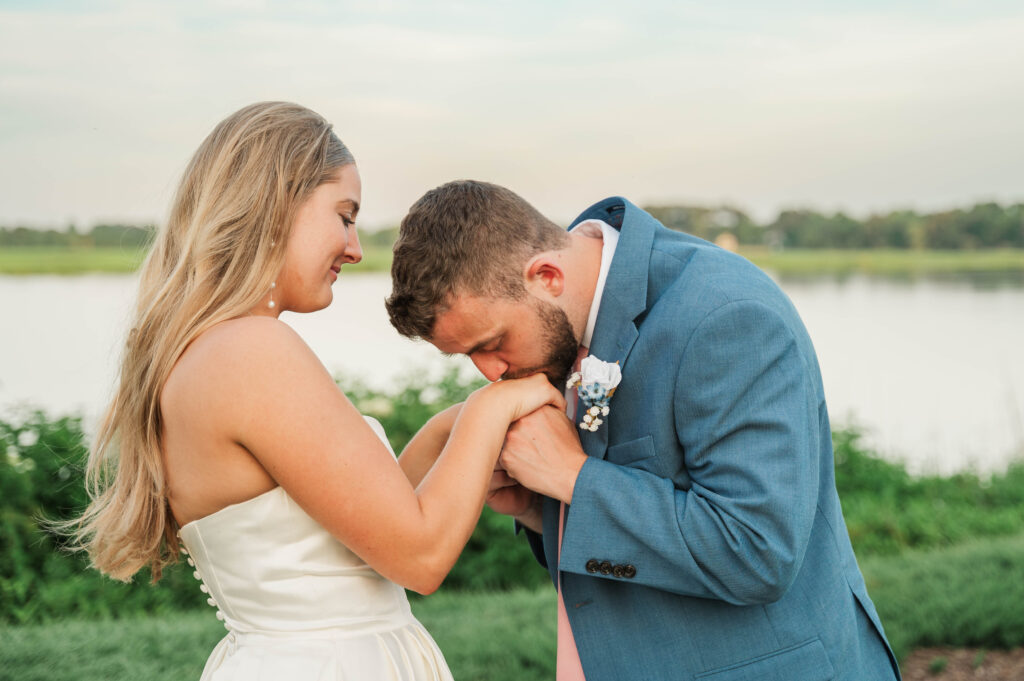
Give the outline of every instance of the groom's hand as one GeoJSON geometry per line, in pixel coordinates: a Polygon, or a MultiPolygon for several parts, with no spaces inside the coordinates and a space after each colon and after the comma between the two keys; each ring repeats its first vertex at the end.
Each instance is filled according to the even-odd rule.
{"type": "Polygon", "coordinates": [[[516,421],[509,429],[498,463],[513,480],[538,493],[570,503],[577,476],[586,460],[586,455],[582,450],[576,430],[563,411],[550,406],[544,406],[516,421]]]}

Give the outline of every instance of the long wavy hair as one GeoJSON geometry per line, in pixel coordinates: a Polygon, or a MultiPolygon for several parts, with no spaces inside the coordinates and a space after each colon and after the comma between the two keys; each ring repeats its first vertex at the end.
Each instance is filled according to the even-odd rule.
{"type": "Polygon", "coordinates": [[[264,102],[244,107],[217,125],[192,157],[179,186],[165,227],[159,232],[141,270],[137,305],[122,356],[117,390],[101,422],[87,463],[86,484],[91,501],[84,514],[64,525],[76,546],[87,551],[94,567],[113,578],[126,581],[147,565],[155,583],[164,567],[178,560],[177,525],[169,509],[162,453],[160,394],[174,365],[192,341],[219,322],[244,315],[265,298],[284,261],[285,247],[296,211],[316,187],[332,178],[338,169],[355,161],[329,125],[319,114],[290,102],[264,102]]]}

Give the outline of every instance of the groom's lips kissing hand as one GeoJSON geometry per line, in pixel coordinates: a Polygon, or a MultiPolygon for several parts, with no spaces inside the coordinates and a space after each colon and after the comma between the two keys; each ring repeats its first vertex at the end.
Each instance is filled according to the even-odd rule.
{"type": "Polygon", "coordinates": [[[539,373],[544,374],[550,383],[557,388],[564,389],[565,383],[568,373],[563,376],[555,373],[556,370],[549,368],[531,368],[529,369],[506,371],[500,378],[500,380],[506,380],[524,378],[539,373]]]}

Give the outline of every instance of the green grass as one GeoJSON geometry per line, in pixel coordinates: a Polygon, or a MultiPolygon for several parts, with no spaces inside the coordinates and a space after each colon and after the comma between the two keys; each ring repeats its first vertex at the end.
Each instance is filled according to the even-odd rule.
{"type": "MultiPolygon", "coordinates": [[[[198,679],[208,655],[225,632],[221,623],[209,611],[105,621],[76,620],[21,627],[0,627],[0,681],[152,681],[198,679]]],[[[515,681],[548,680],[553,678],[556,637],[554,590],[547,588],[483,594],[465,593],[441,593],[413,600],[413,610],[444,652],[456,679],[463,681],[515,681]]]]}
{"type": "MultiPolygon", "coordinates": [[[[757,247],[745,247],[739,252],[760,267],[783,276],[866,274],[892,276],[947,275],[970,273],[1024,273],[1024,249],[964,251],[850,250],[798,250],[774,251],[757,247]]],[[[50,247],[16,247],[0,249],[0,274],[76,274],[88,272],[126,273],[134,271],[141,263],[144,253],[117,248],[73,249],[50,247]]],[[[389,272],[392,255],[389,246],[364,245],[363,262],[352,268],[351,272],[389,272]]]]}
{"type": "Polygon", "coordinates": [[[112,273],[129,273],[134,271],[140,266],[145,254],[141,251],[113,247],[107,248],[73,249],[54,247],[5,247],[0,250],[0,274],[18,275],[43,274],[73,275],[93,272],[112,273]]]}
{"type": "MultiPolygon", "coordinates": [[[[904,658],[914,648],[928,646],[968,646],[992,649],[1024,645],[1024,557],[1024,533],[1013,537],[974,541],[947,548],[861,560],[861,564],[870,593],[898,657],[904,658]]],[[[108,681],[114,679],[150,680],[197,679],[208,654],[225,632],[211,611],[111,620],[71,620],[38,625],[0,627],[0,681],[108,681]]],[[[443,650],[456,679],[463,681],[536,681],[553,679],[555,648],[555,599],[553,589],[545,587],[488,593],[446,592],[412,600],[413,610],[443,650]]]]}
{"type": "MultiPolygon", "coordinates": [[[[556,630],[556,595],[553,587],[546,586],[533,590],[519,589],[506,592],[440,592],[432,596],[413,599],[413,611],[435,639],[446,658],[455,679],[487,681],[550,681],[555,675],[556,630]]],[[[543,572],[539,566],[532,566],[536,571],[543,572]]]]}
{"type": "MultiPolygon", "coordinates": [[[[0,250],[0,274],[15,275],[49,274],[72,275],[97,272],[106,273],[131,273],[138,269],[145,256],[145,251],[119,248],[83,248],[75,249],[56,247],[5,247],[0,250]]],[[[355,273],[389,271],[392,257],[390,248],[368,247],[364,249],[363,262],[348,271],[355,273]]]]}
{"type": "Polygon", "coordinates": [[[346,266],[349,273],[378,272],[389,272],[392,260],[392,253],[391,248],[363,246],[363,259],[359,264],[352,266],[346,266]]]}
{"type": "Polygon", "coordinates": [[[856,273],[874,275],[932,275],[991,272],[1024,272],[1024,249],[1006,249],[967,251],[851,250],[800,250],[772,251],[764,248],[746,247],[739,252],[761,268],[783,275],[848,274],[856,273]]]}
{"type": "Polygon", "coordinates": [[[210,613],[182,614],[157,618],[140,617],[115,621],[70,620],[42,626],[8,627],[0,630],[0,681],[112,681],[116,680],[149,681],[177,679],[198,680],[208,654],[224,632],[223,625],[210,613]]]}

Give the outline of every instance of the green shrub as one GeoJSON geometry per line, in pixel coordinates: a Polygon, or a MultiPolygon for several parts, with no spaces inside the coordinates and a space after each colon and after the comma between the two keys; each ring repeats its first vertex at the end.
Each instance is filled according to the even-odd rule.
{"type": "MultiPolygon", "coordinates": [[[[83,481],[87,449],[79,417],[49,418],[40,411],[26,412],[14,421],[0,420],[0,622],[23,623],[62,617],[113,617],[207,607],[190,570],[182,564],[170,567],[157,587],[151,586],[148,571],[142,571],[129,585],[113,581],[90,569],[86,556],[62,551],[60,539],[41,529],[40,519],[58,520],[71,517],[88,503],[83,481]]],[[[486,509],[463,554],[445,582],[444,589],[480,589],[538,585],[547,581],[547,573],[537,565],[524,539],[513,536],[511,520],[486,509]]],[[[431,382],[420,374],[392,393],[381,393],[355,383],[344,387],[358,408],[381,421],[395,450],[399,452],[430,416],[464,398],[484,381],[461,379],[453,368],[438,381],[431,382]]]]}
{"type": "MultiPolygon", "coordinates": [[[[0,622],[23,623],[62,617],[108,617],[206,607],[189,570],[172,566],[157,587],[151,587],[144,571],[130,585],[112,581],[89,569],[86,557],[60,551],[60,541],[40,529],[39,518],[64,519],[83,508],[87,500],[81,479],[86,454],[80,420],[72,417],[50,418],[37,410],[0,423],[0,622]]],[[[1024,531],[1024,465],[1015,465],[1005,474],[983,479],[970,473],[949,477],[911,477],[901,465],[883,461],[864,449],[854,429],[835,432],[837,483],[854,547],[860,557],[895,555],[908,549],[947,546],[975,537],[1009,535],[1024,531]]],[[[463,554],[445,582],[443,591],[497,589],[547,584],[547,573],[537,565],[524,539],[513,535],[511,520],[486,509],[463,554]]],[[[431,415],[462,399],[484,382],[460,377],[453,368],[438,381],[430,381],[421,372],[393,391],[374,391],[357,382],[341,382],[358,409],[381,420],[397,452],[431,415]]]]}
{"type": "Polygon", "coordinates": [[[87,557],[65,551],[59,538],[41,529],[40,521],[69,518],[85,506],[87,499],[83,483],[83,471],[87,453],[79,418],[65,417],[50,421],[41,411],[26,413],[18,424],[0,420],[0,622],[24,623],[59,616],[103,617],[122,613],[161,612],[199,606],[205,601],[189,572],[182,567],[173,568],[166,573],[160,588],[151,588],[148,574],[144,572],[128,585],[105,578],[89,568],[87,557]]]}
{"type": "Polygon", "coordinates": [[[1024,580],[1024,533],[1012,537],[992,538],[967,542],[956,546],[926,551],[908,551],[898,556],[880,556],[862,560],[861,565],[869,591],[896,654],[901,658],[915,648],[938,646],[1009,648],[1024,645],[1024,580]]]}
{"type": "Polygon", "coordinates": [[[1007,472],[984,479],[973,473],[962,473],[946,477],[936,476],[912,477],[902,465],[882,460],[862,446],[858,430],[848,429],[834,432],[836,481],[848,530],[855,549],[860,556],[896,554],[906,549],[947,546],[976,537],[1010,535],[1024,530],[1024,463],[1018,462],[1010,466],[1007,472]]]}

